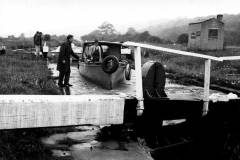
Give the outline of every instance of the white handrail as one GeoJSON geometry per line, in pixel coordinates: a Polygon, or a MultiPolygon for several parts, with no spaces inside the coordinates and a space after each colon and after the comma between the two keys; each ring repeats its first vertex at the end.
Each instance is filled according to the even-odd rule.
{"type": "Polygon", "coordinates": [[[224,57],[220,57],[223,61],[228,60],[240,60],[240,56],[228,56],[224,57]]]}
{"type": "Polygon", "coordinates": [[[172,49],[156,46],[151,45],[147,44],[143,44],[134,42],[128,42],[130,41],[123,43],[123,45],[127,46],[140,47],[150,49],[156,50],[163,51],[171,53],[173,53],[181,55],[196,57],[200,58],[213,60],[218,61],[223,61],[223,59],[219,57],[217,57],[206,55],[201,54],[197,53],[183,51],[172,49]]]}

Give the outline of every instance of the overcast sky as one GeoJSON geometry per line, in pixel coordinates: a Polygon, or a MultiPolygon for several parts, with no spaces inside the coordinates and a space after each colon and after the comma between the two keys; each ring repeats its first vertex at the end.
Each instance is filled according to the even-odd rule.
{"type": "Polygon", "coordinates": [[[125,32],[128,27],[134,27],[138,29],[144,26],[147,26],[154,22],[155,23],[170,19],[173,19],[181,17],[191,18],[201,16],[213,15],[226,13],[231,14],[236,14],[240,13],[239,7],[240,5],[240,0],[0,0],[0,36],[5,36],[13,34],[17,36],[24,32],[26,36],[31,36],[38,30],[44,33],[55,34],[74,34],[76,38],[88,33],[95,29],[105,21],[112,23],[118,31],[125,32]]]}

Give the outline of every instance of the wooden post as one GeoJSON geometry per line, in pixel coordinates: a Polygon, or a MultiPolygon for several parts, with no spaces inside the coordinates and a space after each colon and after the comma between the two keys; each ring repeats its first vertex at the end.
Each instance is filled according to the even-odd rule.
{"type": "Polygon", "coordinates": [[[210,85],[210,81],[211,61],[212,60],[208,59],[206,60],[205,61],[205,67],[204,82],[204,93],[203,102],[204,100],[203,109],[203,115],[206,115],[208,111],[209,99],[209,93],[210,85]]]}
{"type": "Polygon", "coordinates": [[[134,49],[135,63],[136,79],[136,97],[138,101],[137,108],[137,115],[140,116],[142,115],[144,109],[143,98],[143,94],[142,79],[142,75],[141,58],[141,48],[139,47],[135,47],[134,49]]]}

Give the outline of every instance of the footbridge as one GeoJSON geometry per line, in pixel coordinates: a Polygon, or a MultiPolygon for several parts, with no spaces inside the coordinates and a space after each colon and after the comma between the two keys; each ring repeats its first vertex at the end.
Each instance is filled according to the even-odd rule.
{"type": "MultiPolygon", "coordinates": [[[[30,128],[47,127],[70,126],[91,124],[94,125],[99,125],[122,124],[129,118],[130,120],[132,116],[141,116],[145,113],[156,115],[157,112],[167,119],[176,117],[179,118],[186,116],[191,118],[196,112],[202,116],[207,114],[212,103],[209,98],[210,86],[211,64],[212,61],[222,61],[239,60],[240,56],[222,57],[217,57],[205,55],[197,53],[183,51],[145,44],[132,42],[125,42],[123,45],[134,48],[136,85],[134,86],[135,92],[134,97],[129,97],[121,95],[98,95],[91,94],[77,95],[28,95],[0,95],[0,129],[3,130],[7,129],[30,128]],[[179,99],[177,100],[156,98],[150,99],[144,99],[143,92],[141,57],[141,49],[143,48],[161,51],[161,54],[175,54],[200,58],[205,60],[205,66],[203,98],[199,100],[183,100],[179,99]],[[151,106],[155,106],[153,110],[149,109],[151,106]]],[[[229,101],[235,104],[240,102],[238,98],[229,101]]],[[[222,105],[227,105],[228,102],[220,103],[222,105]]]]}

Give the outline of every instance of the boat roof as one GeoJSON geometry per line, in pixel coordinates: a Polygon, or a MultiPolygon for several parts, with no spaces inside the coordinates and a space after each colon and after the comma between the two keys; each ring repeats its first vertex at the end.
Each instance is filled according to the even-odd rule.
{"type": "MultiPolygon", "coordinates": [[[[98,41],[99,45],[120,45],[121,47],[122,43],[121,42],[117,42],[103,41],[98,41]]],[[[83,43],[85,44],[84,45],[88,44],[92,44],[96,43],[93,41],[88,41],[83,43]]]]}

